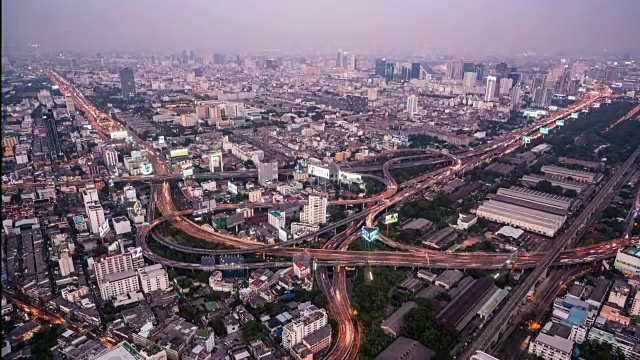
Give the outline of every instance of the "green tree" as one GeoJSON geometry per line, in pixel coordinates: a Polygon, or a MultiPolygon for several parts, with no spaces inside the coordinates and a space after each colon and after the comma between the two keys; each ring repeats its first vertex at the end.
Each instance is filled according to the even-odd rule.
{"type": "Polygon", "coordinates": [[[253,321],[249,321],[242,325],[243,334],[248,341],[258,340],[256,339],[265,340],[266,338],[265,333],[263,327],[259,321],[255,320],[251,320],[253,321]]]}

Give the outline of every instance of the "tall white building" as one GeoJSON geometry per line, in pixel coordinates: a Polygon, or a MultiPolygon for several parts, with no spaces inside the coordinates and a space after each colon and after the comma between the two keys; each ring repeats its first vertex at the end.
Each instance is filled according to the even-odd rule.
{"type": "Polygon", "coordinates": [[[328,318],[325,309],[321,309],[313,312],[307,316],[287,324],[283,329],[282,340],[282,344],[285,349],[289,349],[293,346],[301,343],[303,339],[327,324],[328,318]]]}
{"type": "Polygon", "coordinates": [[[494,76],[488,76],[487,78],[487,82],[486,87],[485,96],[484,100],[487,102],[491,102],[494,100],[496,92],[497,84],[497,78],[494,76]]]}
{"type": "Polygon", "coordinates": [[[143,292],[146,293],[158,290],[166,290],[169,286],[169,280],[168,275],[162,264],[156,264],[154,265],[148,266],[138,270],[138,274],[141,286],[143,292]]]}
{"type": "Polygon", "coordinates": [[[418,101],[417,97],[414,95],[409,95],[407,99],[407,112],[411,115],[417,113],[418,107],[417,105],[418,101]]]}
{"type": "Polygon", "coordinates": [[[72,96],[66,96],[65,99],[66,108],[69,115],[75,114],[75,108],[72,96]]]}
{"type": "Polygon", "coordinates": [[[634,275],[640,274],[640,248],[637,246],[631,246],[618,250],[614,264],[614,267],[622,272],[634,275]]]}
{"type": "Polygon", "coordinates": [[[273,162],[260,162],[257,164],[258,174],[258,182],[263,186],[265,186],[267,182],[272,181],[278,181],[278,165],[277,160],[273,162]]]}
{"type": "Polygon", "coordinates": [[[285,212],[282,212],[275,210],[268,212],[268,223],[272,226],[278,229],[285,229],[286,223],[286,219],[285,212]]]}
{"type": "Polygon", "coordinates": [[[209,155],[209,171],[213,173],[214,171],[215,173],[215,168],[219,167],[221,172],[223,172],[223,163],[222,154],[215,151],[209,155]]]}
{"type": "Polygon", "coordinates": [[[119,254],[103,258],[98,261],[94,261],[94,271],[98,284],[104,281],[107,275],[126,271],[135,269],[134,268],[131,255],[128,253],[124,254],[119,254]]]}
{"type": "Polygon", "coordinates": [[[82,194],[85,207],[85,209],[89,206],[87,205],[92,205],[99,200],[98,192],[94,184],[90,184],[85,187],[87,188],[82,189],[82,194]]]}
{"type": "Polygon", "coordinates": [[[570,360],[573,349],[574,342],[561,337],[557,335],[551,336],[541,333],[530,343],[528,353],[538,356],[546,360],[570,360]]]}
{"type": "Polygon", "coordinates": [[[103,151],[103,155],[104,161],[107,166],[116,166],[118,163],[118,154],[116,150],[110,147],[105,147],[103,151]]]}
{"type": "Polygon", "coordinates": [[[353,54],[351,54],[350,58],[349,56],[348,69],[349,71],[353,71],[356,70],[356,66],[357,62],[356,56],[353,54]]]}
{"type": "Polygon", "coordinates": [[[58,257],[58,262],[61,276],[66,276],[74,272],[73,258],[70,255],[68,250],[63,250],[65,251],[61,251],[58,257]]]}
{"type": "Polygon", "coordinates": [[[101,205],[96,203],[92,205],[87,205],[87,212],[88,220],[90,231],[94,234],[99,234],[99,230],[100,226],[105,220],[104,211],[101,205]]]}
{"type": "Polygon", "coordinates": [[[499,94],[502,95],[508,95],[510,91],[513,86],[513,79],[509,78],[502,78],[500,79],[499,90],[499,94]]]}
{"type": "Polygon", "coordinates": [[[134,270],[125,271],[107,275],[99,286],[102,299],[106,300],[116,296],[128,294],[132,292],[138,292],[140,288],[139,278],[134,270]]]}
{"type": "Polygon", "coordinates": [[[327,207],[328,203],[327,198],[312,195],[308,197],[307,205],[306,203],[303,208],[300,214],[300,220],[302,223],[315,225],[318,224],[322,224],[326,223],[327,211],[327,207]]]}
{"type": "Polygon", "coordinates": [[[463,86],[465,89],[469,89],[475,86],[476,84],[476,78],[477,76],[475,72],[465,72],[463,76],[463,86]]]}
{"type": "Polygon", "coordinates": [[[134,187],[130,185],[126,185],[123,189],[124,199],[126,201],[135,202],[137,199],[137,192],[135,188],[134,187]]]}
{"type": "Polygon", "coordinates": [[[378,95],[377,91],[378,90],[374,88],[371,88],[367,89],[367,95],[368,101],[373,101],[377,100],[378,95]]]}

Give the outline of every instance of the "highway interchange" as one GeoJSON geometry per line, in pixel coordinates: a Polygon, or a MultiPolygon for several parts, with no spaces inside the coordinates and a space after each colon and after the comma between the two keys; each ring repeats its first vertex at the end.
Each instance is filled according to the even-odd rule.
{"type": "MultiPolygon", "coordinates": [[[[164,245],[175,250],[205,255],[256,253],[266,253],[282,257],[292,257],[304,254],[310,256],[317,266],[336,266],[332,285],[323,269],[318,271],[318,283],[328,296],[331,311],[340,321],[337,343],[328,356],[333,359],[351,359],[357,356],[359,333],[351,321],[349,300],[346,292],[344,266],[351,265],[422,267],[439,268],[466,268],[501,269],[508,261],[515,261],[516,268],[534,268],[532,274],[518,287],[464,354],[465,359],[477,349],[485,349],[508,320],[533,284],[549,266],[593,262],[613,256],[619,247],[631,242],[637,243],[639,239],[618,240],[583,248],[563,250],[568,244],[572,244],[586,226],[586,222],[592,218],[624,176],[624,167],[618,170],[564,234],[554,241],[551,250],[545,253],[500,254],[492,253],[451,253],[403,247],[382,236],[381,241],[405,251],[367,252],[347,251],[348,243],[357,239],[359,226],[363,220],[367,226],[374,226],[376,217],[386,209],[427,189],[437,187],[455,178],[460,174],[492,159],[512,152],[521,145],[523,136],[538,137],[540,127],[554,128],[556,120],[562,119],[575,112],[587,109],[595,103],[611,96],[611,89],[601,88],[586,95],[583,100],[526,128],[500,138],[492,143],[460,155],[449,155],[451,165],[420,176],[398,186],[389,173],[390,166],[404,159],[391,159],[382,166],[386,191],[370,198],[354,200],[338,200],[331,205],[369,204],[373,205],[340,221],[327,225],[317,232],[289,241],[271,245],[262,244],[206,229],[185,218],[191,211],[177,211],[170,196],[168,182],[154,187],[152,196],[154,203],[163,215],[139,230],[137,241],[145,257],[168,266],[197,270],[210,270],[221,266],[204,266],[198,263],[185,263],[163,258],[149,249],[146,241],[149,234],[164,245]],[[176,244],[153,231],[154,227],[165,221],[194,237],[236,248],[232,250],[214,250],[198,249],[176,244]],[[344,225],[348,225],[348,229],[329,240],[323,249],[289,248],[344,225]]],[[[109,130],[97,125],[97,120],[108,121],[110,129],[118,129],[120,125],[90,105],[79,91],[58,74],[51,72],[51,76],[65,94],[73,96],[76,106],[84,111],[92,124],[105,139],[109,130]]],[[[140,148],[147,150],[155,171],[154,180],[164,180],[176,177],[163,159],[148,145],[134,137],[140,148]]],[[[290,266],[290,262],[269,262],[260,264],[246,264],[242,266],[290,266]]],[[[640,153],[638,148],[625,165],[630,165],[640,153]]],[[[367,171],[366,167],[349,170],[367,171]]],[[[123,181],[137,180],[130,177],[123,181]]],[[[433,153],[437,150],[426,150],[433,153]]]]}

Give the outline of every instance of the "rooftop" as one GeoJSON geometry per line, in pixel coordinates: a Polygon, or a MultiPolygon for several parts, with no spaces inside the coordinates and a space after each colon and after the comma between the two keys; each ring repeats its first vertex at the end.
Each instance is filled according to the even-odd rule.
{"type": "Polygon", "coordinates": [[[435,354],[435,352],[423,345],[418,341],[400,336],[381,353],[376,358],[376,360],[430,360],[435,354]]]}

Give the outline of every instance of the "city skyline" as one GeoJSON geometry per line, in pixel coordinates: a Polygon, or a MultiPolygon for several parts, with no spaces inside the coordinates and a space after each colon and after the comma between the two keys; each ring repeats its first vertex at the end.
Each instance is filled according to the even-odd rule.
{"type": "Polygon", "coordinates": [[[342,48],[358,53],[393,52],[460,54],[514,54],[528,52],[565,54],[580,53],[584,54],[635,52],[640,49],[640,42],[634,34],[640,33],[640,26],[632,19],[640,10],[640,3],[629,1],[608,2],[599,0],[589,1],[589,6],[578,0],[555,2],[548,0],[532,2],[496,0],[479,3],[411,1],[402,6],[385,0],[369,1],[358,0],[344,3],[331,0],[318,3],[295,3],[290,1],[223,3],[212,4],[197,0],[178,3],[172,0],[98,3],[53,0],[43,3],[32,1],[6,2],[2,16],[3,34],[3,48],[14,48],[38,43],[44,51],[179,51],[183,49],[195,49],[200,51],[253,52],[269,49],[279,49],[286,53],[324,51],[342,48]]]}

